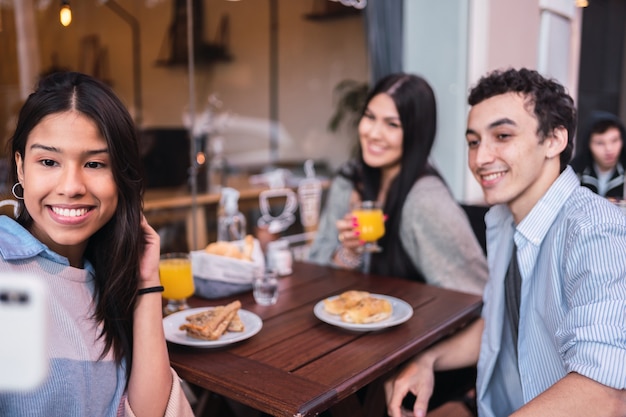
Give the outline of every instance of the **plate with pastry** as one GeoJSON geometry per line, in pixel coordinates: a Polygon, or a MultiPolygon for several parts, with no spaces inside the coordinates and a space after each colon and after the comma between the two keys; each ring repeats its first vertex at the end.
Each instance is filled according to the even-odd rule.
{"type": "Polygon", "coordinates": [[[239,300],[226,305],[210,307],[193,308],[177,312],[168,316],[163,319],[164,332],[166,340],[173,343],[189,346],[211,348],[224,346],[248,339],[258,333],[262,327],[262,321],[260,317],[249,311],[242,309],[239,300]]]}
{"type": "Polygon", "coordinates": [[[374,331],[398,325],[407,321],[413,314],[413,308],[403,300],[390,296],[379,294],[374,294],[364,291],[351,290],[320,301],[314,306],[314,313],[317,318],[329,324],[355,331],[374,331]]]}

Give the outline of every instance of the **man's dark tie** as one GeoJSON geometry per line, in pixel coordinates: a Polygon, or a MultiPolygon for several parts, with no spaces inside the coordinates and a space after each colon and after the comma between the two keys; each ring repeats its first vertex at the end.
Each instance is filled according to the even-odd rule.
{"type": "Polygon", "coordinates": [[[511,328],[516,354],[517,352],[518,333],[519,321],[520,298],[521,292],[521,276],[519,270],[517,259],[517,248],[514,242],[513,251],[505,279],[504,285],[505,287],[505,301],[506,313],[508,317],[511,328]]]}

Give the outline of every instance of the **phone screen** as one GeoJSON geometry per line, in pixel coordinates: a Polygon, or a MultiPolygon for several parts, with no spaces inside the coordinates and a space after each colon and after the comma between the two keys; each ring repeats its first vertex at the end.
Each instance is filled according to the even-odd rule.
{"type": "Polygon", "coordinates": [[[46,345],[47,290],[44,282],[36,276],[21,273],[1,272],[0,277],[0,367],[0,391],[30,390],[42,383],[48,372],[48,355],[46,345]]]}

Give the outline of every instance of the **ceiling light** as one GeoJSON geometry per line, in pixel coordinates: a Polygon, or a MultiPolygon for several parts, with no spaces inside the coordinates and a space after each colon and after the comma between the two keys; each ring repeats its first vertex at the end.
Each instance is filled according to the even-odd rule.
{"type": "Polygon", "coordinates": [[[72,20],[72,12],[68,0],[62,0],[61,5],[60,13],[59,15],[61,24],[65,27],[66,27],[70,25],[72,20]]]}

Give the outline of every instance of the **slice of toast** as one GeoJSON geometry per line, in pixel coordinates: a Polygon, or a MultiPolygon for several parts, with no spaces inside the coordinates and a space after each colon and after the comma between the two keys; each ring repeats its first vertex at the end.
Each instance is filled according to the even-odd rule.
{"type": "MultiPolygon", "coordinates": [[[[186,317],[187,321],[191,324],[197,325],[202,327],[205,323],[209,321],[217,314],[223,310],[226,306],[216,306],[211,309],[186,317]]],[[[226,331],[231,332],[242,332],[245,330],[245,326],[240,317],[238,311],[230,322],[226,331]]]]}
{"type": "Polygon", "coordinates": [[[233,322],[233,328],[243,330],[243,324],[238,315],[238,311],[241,307],[241,303],[237,300],[227,305],[214,308],[200,313],[189,316],[186,318],[188,322],[180,326],[180,330],[185,330],[190,337],[206,340],[218,340],[230,326],[233,322]]]}

